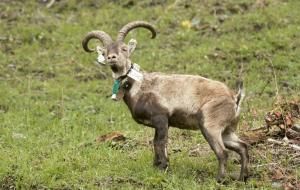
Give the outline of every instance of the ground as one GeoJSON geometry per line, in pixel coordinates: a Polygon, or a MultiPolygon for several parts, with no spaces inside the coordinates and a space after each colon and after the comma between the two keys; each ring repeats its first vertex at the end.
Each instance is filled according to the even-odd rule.
{"type": "MultiPolygon", "coordinates": [[[[299,162],[295,167],[288,167],[294,155],[290,151],[280,152],[280,156],[274,156],[274,151],[263,143],[250,147],[250,170],[251,176],[247,183],[230,180],[225,184],[218,184],[215,180],[217,168],[217,160],[199,131],[190,131],[171,129],[169,138],[170,170],[166,172],[159,171],[152,166],[153,154],[152,146],[153,130],[135,123],[123,102],[110,101],[111,90],[113,82],[109,68],[95,64],[96,55],[85,53],[81,46],[81,40],[86,33],[92,30],[104,30],[115,38],[118,31],[124,24],[134,20],[145,20],[154,24],[158,31],[157,39],[151,39],[148,31],[142,29],[131,32],[126,39],[137,38],[138,46],[132,57],[133,61],[137,63],[146,71],[158,71],[168,73],[183,73],[200,75],[224,82],[234,89],[239,69],[243,64],[244,68],[243,76],[246,90],[246,98],[242,105],[241,121],[238,129],[239,133],[265,125],[264,116],[274,105],[279,96],[286,101],[299,99],[300,85],[300,14],[300,1],[296,0],[191,0],[126,0],[102,1],[55,0],[53,4],[46,0],[31,0],[25,2],[14,0],[1,0],[0,5],[0,170],[0,188],[5,189],[268,189],[281,188],[283,183],[274,176],[274,160],[278,163],[281,173],[288,173],[297,183],[300,176],[299,162]],[[96,141],[99,136],[118,131],[127,138],[124,142],[102,142],[96,141]]],[[[239,169],[238,158],[232,154],[228,168],[230,173],[237,173],[239,169]]]]}

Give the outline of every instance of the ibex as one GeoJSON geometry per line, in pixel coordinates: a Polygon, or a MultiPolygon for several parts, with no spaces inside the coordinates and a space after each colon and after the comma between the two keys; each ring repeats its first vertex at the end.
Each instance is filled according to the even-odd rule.
{"type": "Polygon", "coordinates": [[[241,158],[241,168],[239,180],[246,180],[248,173],[247,167],[249,158],[247,146],[234,132],[237,127],[240,111],[240,107],[243,97],[243,88],[241,84],[237,93],[235,93],[224,84],[220,82],[199,76],[175,74],[164,74],[155,72],[151,73],[134,70],[142,76],[140,81],[127,76],[134,69],[130,57],[136,45],[124,44],[124,39],[129,32],[134,29],[140,27],[150,30],[154,39],[156,35],[156,30],[150,23],[142,21],[135,21],[127,24],[121,28],[115,41],[106,33],[102,31],[93,31],[88,33],[84,38],[82,42],[83,49],[88,52],[92,52],[96,49],[89,49],[88,44],[91,39],[97,39],[101,41],[103,45],[100,50],[111,69],[113,74],[113,78],[120,83],[118,96],[122,98],[127,105],[135,121],[141,124],[151,127],[155,129],[155,134],[153,142],[154,146],[154,166],[164,170],[168,167],[167,145],[168,137],[168,129],[170,126],[182,129],[200,130],[214,152],[218,158],[219,166],[217,180],[221,182],[224,177],[228,155],[228,149],[237,152],[241,158]]]}

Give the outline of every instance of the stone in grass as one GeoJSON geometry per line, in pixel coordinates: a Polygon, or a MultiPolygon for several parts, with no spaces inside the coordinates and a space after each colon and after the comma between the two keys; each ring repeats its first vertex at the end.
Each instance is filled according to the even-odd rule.
{"type": "Polygon", "coordinates": [[[20,133],[13,132],[12,134],[12,138],[15,139],[26,139],[27,138],[24,134],[20,133]]]}

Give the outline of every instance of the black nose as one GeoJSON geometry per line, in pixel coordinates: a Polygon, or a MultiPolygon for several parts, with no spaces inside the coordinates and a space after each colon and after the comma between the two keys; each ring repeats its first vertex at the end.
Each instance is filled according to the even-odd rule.
{"type": "Polygon", "coordinates": [[[107,59],[110,60],[114,60],[118,57],[117,56],[116,54],[111,54],[107,56],[107,59]]]}

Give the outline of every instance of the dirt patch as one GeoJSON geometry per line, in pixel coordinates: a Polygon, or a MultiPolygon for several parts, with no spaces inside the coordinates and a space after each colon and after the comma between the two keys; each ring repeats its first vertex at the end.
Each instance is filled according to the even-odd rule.
{"type": "Polygon", "coordinates": [[[129,184],[133,186],[141,188],[142,187],[146,185],[142,182],[136,179],[128,177],[119,177],[113,176],[115,177],[106,177],[99,179],[95,181],[95,185],[100,187],[103,188],[109,188],[116,187],[114,188],[119,189],[122,185],[127,184],[129,184]]]}
{"type": "Polygon", "coordinates": [[[0,184],[1,189],[6,190],[14,190],[18,189],[16,187],[16,177],[12,175],[9,174],[5,176],[1,179],[0,184]]]}
{"type": "Polygon", "coordinates": [[[120,132],[116,131],[107,134],[96,137],[96,140],[95,140],[97,144],[106,143],[110,148],[123,152],[131,152],[133,155],[138,146],[145,146],[146,144],[135,139],[132,139],[128,137],[124,137],[126,136],[120,132]]]}
{"type": "Polygon", "coordinates": [[[32,69],[28,68],[28,65],[23,65],[25,66],[19,66],[21,67],[16,66],[18,72],[19,72],[25,75],[30,75],[34,78],[39,80],[44,81],[55,78],[56,76],[57,75],[53,72],[47,71],[40,69],[32,69]]]}
{"type": "Polygon", "coordinates": [[[250,161],[252,168],[252,177],[257,178],[260,180],[267,180],[271,181],[274,188],[287,189],[300,189],[300,182],[297,178],[296,170],[300,167],[300,130],[299,132],[300,104],[296,101],[291,101],[289,102],[280,100],[275,104],[273,109],[265,114],[265,119],[266,125],[260,128],[244,132],[240,137],[249,144],[251,149],[250,157],[250,161]],[[267,171],[266,175],[261,175],[262,171],[267,171]],[[261,159],[267,162],[265,163],[261,163],[261,159]]]}
{"type": "Polygon", "coordinates": [[[7,105],[0,104],[0,113],[7,113],[9,109],[9,106],[7,105]]]}
{"type": "Polygon", "coordinates": [[[189,156],[192,157],[199,157],[204,155],[208,155],[208,154],[212,153],[212,151],[208,144],[197,144],[196,146],[192,147],[189,151],[189,156]]]}
{"type": "Polygon", "coordinates": [[[114,142],[121,141],[125,141],[126,139],[126,138],[122,133],[118,132],[111,132],[111,133],[103,135],[100,136],[96,138],[96,142],[100,143],[103,142],[116,141],[114,142]]]}
{"type": "Polygon", "coordinates": [[[300,157],[297,152],[291,149],[282,146],[267,142],[263,142],[265,143],[260,143],[252,146],[250,153],[250,174],[252,179],[257,179],[257,181],[271,181],[273,188],[284,189],[300,189],[300,182],[297,177],[296,169],[300,167],[300,157]],[[263,163],[260,161],[264,160],[263,163]]]}
{"type": "Polygon", "coordinates": [[[75,79],[81,82],[87,82],[95,80],[102,80],[107,79],[107,75],[104,73],[97,73],[93,75],[83,74],[77,74],[75,77],[75,79]]]}

